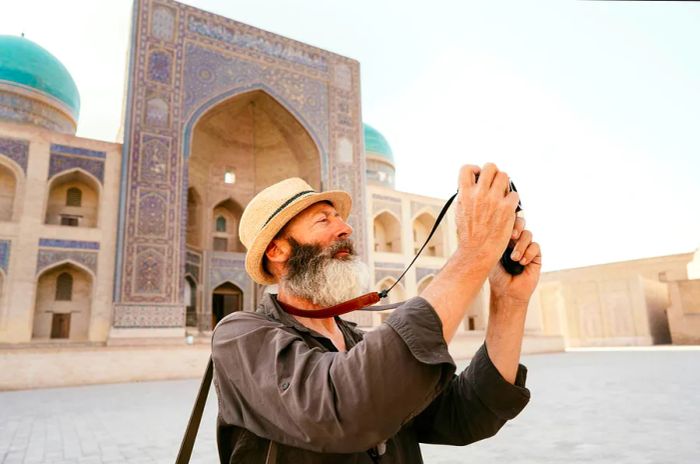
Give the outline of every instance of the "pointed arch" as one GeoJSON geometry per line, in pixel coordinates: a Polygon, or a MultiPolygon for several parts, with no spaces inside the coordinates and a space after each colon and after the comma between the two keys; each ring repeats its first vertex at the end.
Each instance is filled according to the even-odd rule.
{"type": "Polygon", "coordinates": [[[211,296],[212,300],[212,328],[222,319],[233,312],[242,311],[244,307],[244,293],[242,289],[232,281],[227,279],[217,285],[213,288],[211,296]]]}
{"type": "Polygon", "coordinates": [[[102,189],[101,183],[90,173],[80,168],[74,168],[54,175],[48,182],[47,196],[45,204],[45,223],[48,224],[87,227],[98,227],[99,208],[102,189]],[[68,200],[69,192],[73,189],[80,190],[80,206],[69,204],[68,200]]]}
{"type": "MultiPolygon", "coordinates": [[[[430,211],[423,209],[416,214],[412,220],[413,245],[414,253],[416,253],[424,243],[433,227],[435,222],[435,217],[430,211]]],[[[423,256],[442,257],[446,256],[445,251],[445,233],[444,225],[441,224],[438,228],[423,252],[423,256]]]]}
{"type": "Polygon", "coordinates": [[[245,248],[240,241],[238,234],[238,228],[243,211],[242,206],[231,197],[219,202],[212,208],[211,219],[212,241],[212,249],[215,251],[240,252],[245,252],[245,248]],[[219,230],[219,226],[223,226],[223,230],[219,230]]]}
{"type": "MultiPolygon", "coordinates": [[[[313,128],[311,124],[280,95],[273,89],[266,85],[258,83],[257,84],[247,85],[234,88],[220,94],[208,100],[202,104],[194,111],[185,124],[183,129],[184,137],[183,155],[185,159],[188,159],[191,153],[191,149],[193,130],[204,116],[211,110],[223,103],[227,101],[240,96],[258,91],[262,92],[271,98],[294,117],[305,130],[311,138],[319,155],[321,168],[321,179],[328,179],[328,170],[327,161],[328,155],[323,149],[323,145],[320,138],[313,128]]],[[[323,189],[323,184],[316,188],[323,189]]]]}
{"type": "Polygon", "coordinates": [[[37,274],[32,337],[38,339],[63,338],[73,340],[86,340],[88,335],[95,279],[94,274],[84,266],[72,260],[64,260],[47,267],[37,274]],[[70,283],[70,298],[66,298],[66,289],[59,286],[70,283]]]}
{"type": "Polygon", "coordinates": [[[17,216],[17,212],[20,201],[20,197],[19,193],[24,181],[24,173],[19,165],[14,161],[4,156],[0,156],[0,222],[5,221],[13,221],[17,216]]]}
{"type": "Polygon", "coordinates": [[[385,209],[376,214],[373,219],[373,231],[374,251],[379,252],[402,253],[401,227],[399,218],[392,212],[385,209]]]}

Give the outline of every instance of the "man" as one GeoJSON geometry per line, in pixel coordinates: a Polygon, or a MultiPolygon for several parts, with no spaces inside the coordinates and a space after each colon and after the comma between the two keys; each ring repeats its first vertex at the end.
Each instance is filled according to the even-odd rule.
{"type": "Polygon", "coordinates": [[[212,346],[219,411],[217,438],[221,462],[279,463],[421,463],[419,442],[464,445],[494,435],[507,420],[516,416],[530,399],[525,385],[526,370],[519,361],[527,305],[539,278],[541,262],[540,249],[515,213],[519,194],[509,191],[509,177],[491,163],[482,168],[467,166],[461,168],[455,214],[458,233],[458,249],[422,294],[403,303],[381,326],[365,335],[340,318],[318,319],[288,314],[281,305],[312,312],[361,295],[367,282],[365,266],[354,257],[350,226],[345,222],[352,203],[348,193],[337,191],[315,193],[302,179],[288,179],[263,190],[250,203],[241,218],[240,237],[247,249],[246,271],[259,284],[278,284],[278,295],[266,295],[255,313],[238,312],[225,317],[214,330],[212,346]],[[488,276],[491,292],[490,313],[485,342],[464,372],[458,375],[446,347],[488,276]],[[518,277],[505,272],[498,260],[511,239],[515,245],[513,257],[526,267],[518,277]]]}

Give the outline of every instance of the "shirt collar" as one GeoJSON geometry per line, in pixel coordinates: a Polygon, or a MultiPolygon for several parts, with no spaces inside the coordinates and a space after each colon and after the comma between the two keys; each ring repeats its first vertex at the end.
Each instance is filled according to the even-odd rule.
{"type": "MultiPolygon", "coordinates": [[[[286,326],[293,328],[299,331],[309,333],[315,336],[323,337],[321,335],[300,323],[297,319],[283,310],[278,303],[276,298],[277,294],[265,293],[257,308],[256,312],[269,316],[286,326]]],[[[336,316],[335,319],[344,333],[350,332],[355,340],[355,342],[362,338],[362,332],[356,328],[356,323],[344,320],[336,316]]]]}

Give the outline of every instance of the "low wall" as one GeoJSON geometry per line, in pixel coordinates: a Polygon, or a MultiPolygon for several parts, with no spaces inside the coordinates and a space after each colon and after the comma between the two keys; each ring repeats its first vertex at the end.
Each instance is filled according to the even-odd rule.
{"type": "Polygon", "coordinates": [[[0,390],[10,390],[57,387],[93,384],[195,378],[203,375],[210,352],[210,346],[206,344],[176,346],[98,347],[76,347],[28,348],[0,350],[0,390]]]}
{"type": "MultiPolygon", "coordinates": [[[[196,378],[203,375],[210,352],[210,344],[206,338],[201,338],[192,345],[179,344],[120,346],[77,346],[68,344],[52,346],[29,346],[0,349],[0,390],[15,390],[96,384],[196,378]]],[[[472,357],[484,341],[484,331],[457,333],[449,348],[454,359],[467,359],[472,357]]],[[[526,335],[523,342],[523,354],[559,351],[564,351],[563,338],[558,336],[526,335]]]]}
{"type": "MultiPolygon", "coordinates": [[[[450,353],[454,359],[459,360],[467,359],[471,358],[484,342],[485,335],[485,331],[475,331],[471,332],[458,332],[454,337],[448,348],[450,353]]],[[[566,349],[563,336],[552,336],[536,334],[525,334],[522,346],[522,354],[530,354],[554,352],[562,352],[566,349]]]]}

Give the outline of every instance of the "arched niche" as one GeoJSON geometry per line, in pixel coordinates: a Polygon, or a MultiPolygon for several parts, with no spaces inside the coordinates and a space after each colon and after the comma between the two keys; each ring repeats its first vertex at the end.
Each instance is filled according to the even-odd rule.
{"type": "Polygon", "coordinates": [[[231,282],[226,281],[215,288],[212,292],[212,328],[222,319],[229,314],[234,312],[243,310],[243,291],[237,286],[231,282]]]}
{"type": "Polygon", "coordinates": [[[45,218],[45,223],[59,225],[79,227],[97,227],[98,223],[100,183],[90,175],[81,170],[73,170],[55,176],[49,183],[49,190],[45,218]]]}
{"type": "Polygon", "coordinates": [[[425,277],[418,282],[417,289],[418,295],[420,295],[434,279],[434,274],[433,276],[432,274],[425,277]]]}
{"type": "MultiPolygon", "coordinates": [[[[425,242],[435,222],[435,218],[427,212],[423,212],[416,217],[413,221],[412,227],[413,231],[414,253],[416,253],[425,242]]],[[[438,228],[430,241],[424,250],[422,254],[424,256],[441,257],[445,256],[444,237],[444,231],[441,224],[438,228]]]]}
{"type": "Polygon", "coordinates": [[[198,327],[198,315],[197,292],[197,284],[193,278],[189,275],[185,275],[185,292],[184,299],[186,307],[186,327],[198,327]]]}
{"type": "Polygon", "coordinates": [[[373,223],[374,249],[375,252],[383,252],[402,253],[401,232],[401,228],[400,223],[397,217],[388,211],[385,211],[375,216],[373,223]]]}
{"type": "Polygon", "coordinates": [[[32,339],[54,339],[87,340],[88,336],[92,298],[93,276],[85,269],[78,265],[71,262],[67,262],[45,270],[39,275],[36,286],[36,296],[34,314],[32,339]]]}
{"type": "Polygon", "coordinates": [[[212,239],[212,248],[214,251],[237,252],[245,252],[245,249],[240,241],[238,234],[238,228],[243,209],[237,202],[229,198],[215,205],[212,211],[210,227],[212,239]]]}
{"type": "Polygon", "coordinates": [[[189,187],[187,193],[187,213],[186,236],[186,245],[199,248],[202,246],[201,240],[202,220],[202,201],[201,196],[194,187],[189,187]]]}
{"type": "Polygon", "coordinates": [[[9,163],[6,164],[0,157],[0,221],[12,221],[14,217],[15,206],[17,199],[18,186],[19,184],[18,174],[9,163]]]}

